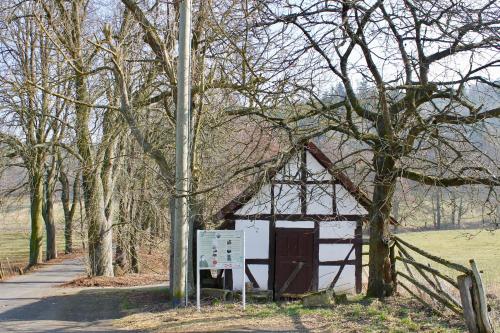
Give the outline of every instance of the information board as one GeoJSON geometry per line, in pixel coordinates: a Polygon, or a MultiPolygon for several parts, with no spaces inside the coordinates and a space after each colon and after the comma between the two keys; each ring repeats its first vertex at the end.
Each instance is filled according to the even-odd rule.
{"type": "Polygon", "coordinates": [[[197,309],[201,310],[200,291],[200,270],[219,269],[227,270],[232,269],[241,269],[242,275],[241,277],[243,286],[242,291],[242,299],[243,309],[245,309],[246,301],[246,297],[245,282],[246,278],[245,269],[245,235],[243,230],[197,230],[197,249],[196,253],[197,263],[197,309]]]}
{"type": "Polygon", "coordinates": [[[244,260],[243,250],[244,243],[243,241],[244,235],[242,230],[199,230],[197,236],[197,259],[199,269],[226,269],[243,268],[243,258],[244,260]]]}

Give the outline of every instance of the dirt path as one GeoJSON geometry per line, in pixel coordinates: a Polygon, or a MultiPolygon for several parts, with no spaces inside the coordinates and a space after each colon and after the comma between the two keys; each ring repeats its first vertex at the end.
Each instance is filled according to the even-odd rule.
{"type": "Polygon", "coordinates": [[[78,259],[68,259],[59,264],[49,265],[29,274],[16,277],[0,283],[0,332],[6,332],[89,332],[112,332],[120,331],[112,326],[112,320],[123,316],[121,304],[123,297],[123,293],[105,289],[58,288],[57,286],[84,274],[85,270],[82,261],[78,259]]]}

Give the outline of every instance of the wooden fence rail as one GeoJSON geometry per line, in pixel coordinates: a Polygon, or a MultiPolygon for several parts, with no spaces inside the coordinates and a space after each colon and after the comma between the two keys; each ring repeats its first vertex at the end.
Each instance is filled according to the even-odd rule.
{"type": "Polygon", "coordinates": [[[8,277],[8,276],[17,275],[21,275],[24,273],[23,268],[16,264],[12,265],[8,257],[4,259],[0,259],[0,280],[2,280],[8,277]]]}
{"type": "Polygon", "coordinates": [[[405,246],[419,254],[429,259],[449,268],[460,271],[461,272],[466,274],[470,274],[472,270],[460,264],[451,262],[447,260],[431,254],[407,242],[396,236],[393,237],[397,241],[395,242],[405,246]]]}
{"type": "Polygon", "coordinates": [[[470,268],[450,261],[431,254],[395,236],[394,242],[391,246],[390,253],[392,278],[394,283],[400,286],[420,302],[437,313],[442,314],[444,309],[448,309],[455,313],[463,316],[470,333],[494,333],[493,325],[489,316],[486,296],[480,273],[474,260],[470,260],[470,268]],[[433,262],[443,266],[452,272],[456,272],[457,276],[453,278],[449,273],[444,273],[438,269],[417,261],[410,251],[417,253],[433,262]],[[398,270],[396,265],[399,260],[406,271],[398,270]],[[453,291],[460,295],[460,301],[454,296],[453,291]],[[431,303],[425,300],[424,294],[431,299],[431,303]],[[398,248],[398,255],[395,254],[395,248],[398,248]],[[397,278],[403,278],[404,282],[397,278]]]}

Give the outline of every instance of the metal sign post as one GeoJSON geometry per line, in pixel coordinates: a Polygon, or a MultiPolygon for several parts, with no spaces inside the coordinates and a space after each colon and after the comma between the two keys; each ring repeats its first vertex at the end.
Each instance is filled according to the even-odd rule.
{"type": "Polygon", "coordinates": [[[201,311],[201,277],[200,270],[223,269],[242,269],[242,296],[243,308],[245,311],[246,305],[246,291],[245,284],[246,280],[245,267],[245,235],[243,230],[197,230],[197,237],[196,278],[197,309],[201,311]]]}
{"type": "Polygon", "coordinates": [[[243,242],[242,250],[243,254],[242,276],[242,307],[244,311],[246,308],[246,274],[245,269],[246,265],[245,260],[245,235],[244,231],[240,231],[242,232],[243,242]]]}
{"type": "MultiPolygon", "coordinates": [[[[197,308],[199,312],[201,310],[200,299],[200,284],[201,286],[200,279],[200,273],[199,260],[197,260],[196,269],[196,281],[197,285],[196,289],[197,299],[197,308]]],[[[199,231],[198,232],[199,234],[199,231]]],[[[198,235],[197,236],[198,238],[198,235]]]]}

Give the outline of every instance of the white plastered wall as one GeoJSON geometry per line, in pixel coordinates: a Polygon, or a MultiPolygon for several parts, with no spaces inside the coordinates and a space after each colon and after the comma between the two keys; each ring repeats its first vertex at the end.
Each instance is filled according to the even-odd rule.
{"type": "MultiPolygon", "coordinates": [[[[355,236],[355,230],[357,225],[357,221],[324,221],[319,223],[319,235],[320,239],[353,239],[355,236]]],[[[319,244],[319,262],[334,261],[344,261],[354,244],[319,244]]],[[[334,288],[335,292],[343,292],[354,293],[355,289],[355,265],[346,265],[343,270],[334,288]]],[[[318,289],[328,288],[339,270],[340,266],[324,266],[320,265],[318,269],[318,289]]],[[[348,260],[353,260],[357,257],[353,249],[349,256],[348,260]]]]}
{"type": "Polygon", "coordinates": [[[257,194],[254,195],[243,207],[236,211],[236,215],[242,215],[263,214],[269,214],[271,211],[271,184],[264,184],[257,194]]]}
{"type": "Polygon", "coordinates": [[[336,194],[336,200],[337,210],[338,214],[343,215],[364,215],[368,213],[365,208],[359,204],[359,202],[341,185],[337,184],[335,188],[336,194]]]}
{"type": "MultiPolygon", "coordinates": [[[[265,220],[235,220],[235,230],[245,230],[245,255],[247,259],[269,259],[269,221],[265,220]]],[[[249,264],[248,266],[250,271],[256,280],[261,289],[267,289],[268,273],[268,266],[261,264],[249,264]]],[[[242,278],[242,269],[233,269],[233,290],[241,290],[243,285],[242,278]]],[[[249,282],[248,276],[245,282],[249,282]]]]}
{"type": "Polygon", "coordinates": [[[320,229],[319,238],[339,238],[343,239],[350,238],[355,238],[355,230],[357,225],[357,221],[325,221],[320,223],[320,229]]]}
{"type": "MultiPolygon", "coordinates": [[[[332,261],[340,261],[344,260],[349,252],[353,246],[352,244],[319,244],[319,262],[332,261]]],[[[349,257],[349,260],[355,259],[355,251],[352,251],[349,257]]]]}
{"type": "MultiPolygon", "coordinates": [[[[343,270],[338,280],[335,285],[334,291],[338,293],[340,292],[355,293],[355,265],[346,265],[343,270]]],[[[328,288],[335,277],[337,273],[341,266],[319,266],[318,275],[319,282],[318,285],[318,289],[324,289],[328,288]]]]}
{"type": "Polygon", "coordinates": [[[331,180],[332,178],[331,174],[323,167],[311,153],[307,151],[306,154],[306,164],[307,168],[308,180],[323,181],[331,180]]]}
{"type": "Polygon", "coordinates": [[[276,228],[314,228],[314,221],[291,221],[277,220],[276,223],[276,228]]]}
{"type": "Polygon", "coordinates": [[[333,193],[333,185],[329,184],[323,184],[319,185],[315,184],[310,184],[306,186],[307,190],[306,192],[307,210],[307,214],[333,214],[333,206],[332,208],[333,201],[332,197],[333,193]]]}
{"type": "Polygon", "coordinates": [[[235,230],[244,230],[245,234],[245,252],[246,258],[259,259],[269,259],[269,221],[265,220],[235,220],[235,230]]]}
{"type": "MultiPolygon", "coordinates": [[[[268,266],[259,264],[249,264],[249,269],[259,285],[259,289],[264,290],[268,290],[268,266]]],[[[242,290],[243,283],[242,282],[242,269],[233,269],[233,290],[242,290]]],[[[250,282],[249,278],[245,275],[245,283],[250,282]]]]}
{"type": "Polygon", "coordinates": [[[275,201],[275,210],[277,214],[300,214],[301,205],[300,202],[300,185],[277,184],[274,189],[275,201]]]}

